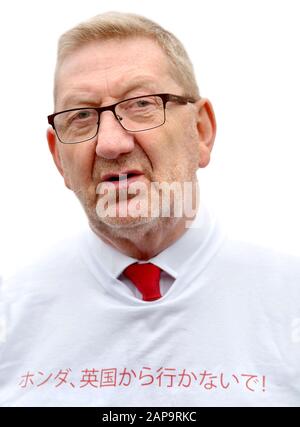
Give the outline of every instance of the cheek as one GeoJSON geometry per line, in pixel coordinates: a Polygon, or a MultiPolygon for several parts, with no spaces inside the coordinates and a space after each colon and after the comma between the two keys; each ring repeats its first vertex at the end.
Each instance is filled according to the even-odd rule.
{"type": "Polygon", "coordinates": [[[78,144],[75,146],[67,146],[63,154],[63,163],[64,171],[67,176],[72,190],[75,191],[79,188],[82,188],[83,186],[90,185],[92,173],[94,155],[94,151],[89,150],[85,147],[78,144]]]}
{"type": "Polygon", "coordinates": [[[198,147],[197,134],[189,122],[188,124],[179,126],[174,125],[171,132],[168,128],[150,145],[148,150],[153,166],[154,173],[158,179],[173,180],[193,179],[194,176],[198,168],[198,147]]]}

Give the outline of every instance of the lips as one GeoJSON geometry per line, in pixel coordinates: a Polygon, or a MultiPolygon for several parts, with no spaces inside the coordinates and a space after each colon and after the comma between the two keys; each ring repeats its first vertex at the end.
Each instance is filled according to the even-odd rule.
{"type": "Polygon", "coordinates": [[[144,174],[140,171],[136,170],[130,170],[128,171],[122,171],[118,173],[109,173],[104,175],[101,180],[103,182],[109,182],[116,183],[121,182],[127,180],[127,181],[132,180],[144,174]]]}

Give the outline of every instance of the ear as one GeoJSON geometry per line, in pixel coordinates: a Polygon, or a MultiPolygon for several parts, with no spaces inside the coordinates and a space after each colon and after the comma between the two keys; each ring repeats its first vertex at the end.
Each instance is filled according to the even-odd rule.
{"type": "Polygon", "coordinates": [[[206,167],[209,163],[210,159],[210,155],[213,147],[216,134],[216,123],[215,116],[212,105],[208,99],[202,98],[195,104],[197,113],[197,128],[199,140],[199,167],[202,168],[206,167]]]}
{"type": "Polygon", "coordinates": [[[70,189],[70,187],[67,181],[64,171],[60,153],[59,151],[58,144],[54,130],[50,127],[47,130],[47,136],[48,146],[53,158],[55,164],[58,170],[64,179],[66,187],[70,189]]]}

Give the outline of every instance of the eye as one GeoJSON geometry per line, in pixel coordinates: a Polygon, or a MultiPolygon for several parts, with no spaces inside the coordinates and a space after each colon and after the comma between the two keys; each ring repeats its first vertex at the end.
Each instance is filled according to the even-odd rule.
{"type": "Polygon", "coordinates": [[[146,107],[152,103],[149,100],[145,99],[139,99],[141,100],[137,100],[135,103],[137,107],[146,107]]]}
{"type": "Polygon", "coordinates": [[[81,110],[83,111],[78,111],[78,112],[74,117],[73,119],[77,119],[81,120],[82,119],[86,119],[90,117],[91,113],[90,111],[86,110],[81,110]]]}
{"type": "Polygon", "coordinates": [[[123,109],[135,111],[142,110],[147,110],[147,112],[149,108],[154,108],[156,105],[156,100],[150,97],[148,98],[141,98],[130,100],[125,102],[121,105],[123,109]]]}

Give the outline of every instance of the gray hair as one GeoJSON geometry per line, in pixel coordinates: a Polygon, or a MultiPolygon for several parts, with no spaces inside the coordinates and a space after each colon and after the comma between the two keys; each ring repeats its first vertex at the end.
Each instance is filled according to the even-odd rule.
{"type": "Polygon", "coordinates": [[[139,15],[129,13],[111,12],[108,12],[94,16],[90,19],[79,24],[62,34],[58,42],[57,60],[55,73],[54,102],[57,96],[57,76],[59,68],[66,57],[85,44],[97,40],[122,39],[142,36],[151,39],[157,43],[166,55],[170,65],[170,71],[172,78],[185,90],[185,95],[193,97],[199,98],[199,91],[194,72],[193,66],[183,45],[172,33],[166,30],[156,23],[149,19],[139,15]]]}

